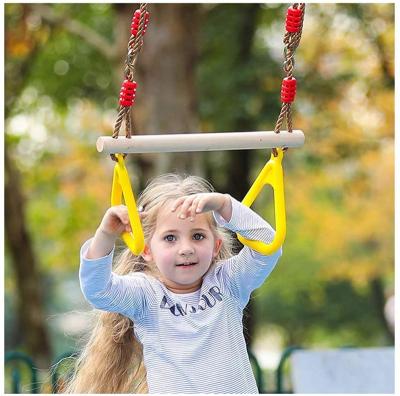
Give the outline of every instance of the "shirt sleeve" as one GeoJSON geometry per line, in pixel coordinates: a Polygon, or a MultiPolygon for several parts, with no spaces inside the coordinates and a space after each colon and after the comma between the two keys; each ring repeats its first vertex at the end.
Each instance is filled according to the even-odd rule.
{"type": "MultiPolygon", "coordinates": [[[[238,255],[234,256],[220,264],[217,271],[220,281],[223,285],[233,296],[237,298],[242,309],[247,305],[252,291],[261,286],[265,280],[273,270],[279,258],[282,254],[282,247],[270,255],[263,255],[246,246],[245,245],[238,255]]],[[[241,235],[248,239],[257,240],[270,244],[274,238],[275,232],[272,227],[268,223],[252,210],[231,197],[232,207],[232,218],[228,221],[214,211],[214,217],[218,225],[228,229],[241,235]]]]}
{"type": "Polygon", "coordinates": [[[86,300],[95,308],[111,312],[119,313],[131,318],[133,320],[138,320],[142,318],[147,311],[148,306],[147,294],[151,288],[150,283],[143,273],[137,273],[126,275],[118,275],[112,272],[112,263],[114,252],[114,248],[107,256],[96,259],[87,259],[86,254],[90,244],[91,240],[87,240],[81,248],[80,257],[80,267],[79,276],[81,289],[86,300]]]}

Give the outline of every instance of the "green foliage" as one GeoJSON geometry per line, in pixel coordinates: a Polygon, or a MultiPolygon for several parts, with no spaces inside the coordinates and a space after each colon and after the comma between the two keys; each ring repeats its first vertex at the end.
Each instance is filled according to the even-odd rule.
{"type": "MultiPolygon", "coordinates": [[[[48,42],[38,56],[32,71],[30,84],[36,88],[40,94],[50,96],[55,104],[65,107],[72,98],[93,98],[103,107],[112,103],[106,101],[111,95],[115,95],[116,87],[112,85],[113,66],[105,56],[84,40],[77,41],[76,38],[62,28],[55,28],[48,42]]],[[[54,7],[54,11],[61,15],[75,20],[86,25],[102,36],[108,41],[113,35],[113,20],[110,5],[93,5],[89,4],[72,7],[64,5],[58,5],[54,7]]],[[[115,109],[117,103],[115,99],[112,104],[115,109]]]]}
{"type": "MultiPolygon", "coordinates": [[[[263,14],[260,6],[256,4],[242,5],[238,13],[238,6],[221,4],[216,6],[208,13],[202,33],[201,42],[202,57],[208,61],[200,63],[198,72],[199,104],[199,111],[206,130],[213,131],[231,131],[245,119],[247,128],[257,125],[261,125],[271,123],[275,114],[279,113],[279,104],[277,100],[277,93],[280,87],[280,65],[272,59],[270,53],[258,42],[247,41],[249,37],[253,38],[251,30],[257,26],[249,26],[248,20],[262,20],[257,29],[264,29],[263,22],[269,24],[270,20],[265,21],[261,18],[263,14]]],[[[271,15],[277,15],[277,10],[272,10],[271,15]]]]}
{"type": "MultiPolygon", "coordinates": [[[[7,64],[11,67],[7,70],[12,74],[12,69],[16,69],[17,63],[27,55],[32,58],[29,69],[29,87],[34,89],[37,96],[48,96],[59,111],[65,111],[67,106],[73,98],[90,98],[96,100],[101,107],[116,107],[118,101],[109,97],[115,97],[117,89],[112,83],[114,66],[105,55],[85,40],[79,40],[61,25],[47,24],[46,18],[40,19],[40,10],[36,15],[35,6],[32,6],[32,14],[26,22],[24,14],[30,12],[29,6],[15,5],[8,4],[6,8],[6,14],[9,18],[7,34],[9,47],[7,54],[7,64]],[[26,30],[25,37],[21,36],[20,29],[26,30]]],[[[72,6],[64,4],[56,4],[49,8],[53,15],[68,24],[80,24],[94,31],[94,34],[99,35],[108,44],[112,44],[113,34],[114,17],[111,5],[103,4],[85,4],[72,6]]],[[[23,112],[25,108],[17,108],[15,112],[23,112]]],[[[30,103],[34,108],[37,103],[30,103]]]]}
{"type": "MultiPolygon", "coordinates": [[[[53,102],[63,108],[67,105],[70,100],[74,98],[96,98],[101,107],[105,106],[105,101],[111,94],[115,94],[115,87],[111,85],[112,71],[112,65],[92,47],[83,41],[80,45],[76,45],[76,41],[72,40],[70,34],[63,31],[59,31],[54,33],[44,49],[40,54],[32,71],[32,76],[31,85],[37,89],[40,95],[44,94],[50,96],[53,102]]],[[[114,108],[118,104],[115,99],[114,108]]]]}

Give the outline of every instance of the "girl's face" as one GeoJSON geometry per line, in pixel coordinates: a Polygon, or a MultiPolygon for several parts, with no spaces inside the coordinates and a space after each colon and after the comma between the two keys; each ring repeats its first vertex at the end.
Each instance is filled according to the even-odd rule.
{"type": "Polygon", "coordinates": [[[167,288],[176,293],[189,293],[198,290],[201,286],[203,277],[207,272],[213,260],[217,255],[221,246],[221,240],[215,238],[210,225],[206,214],[202,214],[196,215],[193,221],[178,218],[177,213],[171,211],[172,205],[172,201],[161,208],[158,213],[155,231],[149,243],[146,247],[142,255],[145,261],[155,263],[161,275],[161,281],[165,284],[167,288]]]}

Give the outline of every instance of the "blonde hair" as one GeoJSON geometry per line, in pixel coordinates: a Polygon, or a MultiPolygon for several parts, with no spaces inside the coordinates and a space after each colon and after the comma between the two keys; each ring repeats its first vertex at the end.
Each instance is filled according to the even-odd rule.
{"type": "MultiPolygon", "coordinates": [[[[146,372],[143,362],[143,353],[141,345],[135,337],[133,332],[134,324],[131,319],[120,314],[105,312],[96,312],[98,319],[88,342],[77,360],[74,373],[67,387],[67,393],[147,393],[146,372]]],[[[215,191],[209,182],[199,177],[193,176],[180,176],[176,174],[166,174],[153,179],[147,186],[138,199],[138,206],[143,208],[148,215],[141,221],[146,242],[150,240],[155,230],[158,211],[167,202],[186,195],[215,191]]],[[[122,275],[134,272],[144,272],[150,275],[157,276],[157,270],[155,266],[145,262],[141,256],[134,256],[129,249],[125,249],[116,261],[115,273],[122,275]]],[[[218,228],[212,215],[208,213],[209,222],[215,237],[222,240],[221,248],[213,264],[232,256],[234,240],[229,232],[222,228],[218,228]]]]}

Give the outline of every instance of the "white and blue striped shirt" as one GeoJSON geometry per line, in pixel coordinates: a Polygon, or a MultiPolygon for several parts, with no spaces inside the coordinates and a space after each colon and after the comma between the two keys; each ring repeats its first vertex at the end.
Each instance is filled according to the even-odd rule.
{"type": "MultiPolygon", "coordinates": [[[[186,294],[177,294],[170,291],[158,280],[144,273],[134,273],[123,276],[116,275],[112,271],[113,250],[108,256],[94,260],[85,259],[90,240],[81,249],[80,281],[83,294],[90,304],[98,309],[120,313],[130,318],[134,323],[135,335],[143,346],[144,362],[147,372],[149,393],[258,393],[256,384],[246,349],[242,323],[243,311],[249,300],[251,292],[262,284],[273,269],[281,254],[281,249],[271,256],[263,256],[245,246],[238,255],[212,266],[204,278],[201,288],[195,292],[186,294]]],[[[275,233],[270,225],[251,210],[232,198],[232,219],[228,222],[214,212],[214,216],[218,224],[251,239],[255,239],[270,243],[275,233]]]]}

